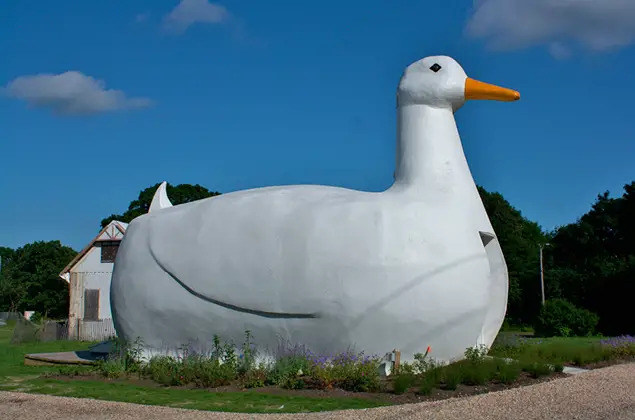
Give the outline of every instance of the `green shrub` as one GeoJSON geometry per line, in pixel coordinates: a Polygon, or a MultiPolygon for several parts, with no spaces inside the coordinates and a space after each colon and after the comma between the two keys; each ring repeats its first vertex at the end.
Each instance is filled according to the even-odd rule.
{"type": "Polygon", "coordinates": [[[443,371],[444,367],[433,359],[432,358],[428,359],[426,358],[430,351],[429,346],[425,354],[418,353],[414,355],[415,361],[412,366],[412,374],[416,375],[416,377],[421,379],[421,381],[419,393],[426,396],[433,388],[438,386],[443,379],[443,371]]]}
{"type": "MultiPolygon", "coordinates": [[[[302,354],[298,354],[296,355],[290,355],[279,358],[274,364],[267,378],[268,383],[278,384],[284,387],[284,384],[294,384],[297,377],[310,372],[310,363],[306,356],[302,354]]],[[[289,388],[292,389],[299,389],[297,388],[289,388]]]]}
{"type": "Polygon", "coordinates": [[[404,374],[409,375],[416,375],[417,372],[418,374],[418,370],[415,366],[416,362],[413,364],[405,362],[402,362],[396,370],[395,370],[393,374],[396,375],[404,374]]]}
{"type": "Polygon", "coordinates": [[[483,345],[472,347],[466,349],[464,353],[466,360],[472,363],[477,363],[483,361],[488,352],[488,348],[483,345]]]}
{"type": "Polygon", "coordinates": [[[241,376],[240,381],[244,388],[252,388],[263,387],[267,383],[268,373],[267,369],[263,366],[259,366],[261,367],[251,369],[241,376]]]}
{"type": "Polygon", "coordinates": [[[421,375],[424,381],[428,381],[436,387],[443,379],[443,371],[444,367],[439,364],[432,365],[421,375]]]}
{"type": "Polygon", "coordinates": [[[445,368],[438,364],[433,362],[429,366],[427,370],[421,374],[421,381],[419,389],[419,394],[424,395],[429,395],[435,387],[439,387],[440,382],[444,379],[444,370],[445,368]]]}
{"type": "Polygon", "coordinates": [[[376,357],[364,357],[363,352],[358,354],[348,351],[337,354],[332,358],[319,357],[311,360],[310,373],[310,381],[313,386],[321,388],[336,387],[351,391],[366,392],[370,392],[379,390],[381,386],[378,370],[380,359],[376,357]]]}
{"type": "Polygon", "coordinates": [[[74,377],[75,376],[79,376],[86,373],[87,371],[88,370],[84,367],[80,366],[67,365],[63,365],[58,368],[58,374],[64,376],[74,377]]]}
{"type": "Polygon", "coordinates": [[[303,378],[293,377],[286,377],[279,383],[282,388],[289,389],[304,389],[307,385],[304,379],[303,378]]]}
{"type": "Polygon", "coordinates": [[[377,369],[377,367],[370,369],[360,366],[358,368],[351,371],[342,378],[336,382],[336,386],[337,386],[345,390],[359,392],[374,392],[379,390],[381,386],[377,369]]]}
{"type": "Polygon", "coordinates": [[[433,359],[426,359],[431,350],[430,346],[428,346],[426,352],[422,354],[423,353],[415,353],[414,356],[415,361],[412,366],[413,373],[420,374],[433,368],[438,365],[436,363],[433,359]]]}
{"type": "Polygon", "coordinates": [[[108,359],[96,361],[95,370],[105,377],[111,379],[119,378],[126,374],[126,368],[125,361],[120,358],[108,358],[108,359]]]}
{"type": "Polygon", "coordinates": [[[483,345],[467,348],[464,353],[466,359],[455,364],[456,368],[461,370],[461,383],[468,385],[483,385],[487,383],[496,376],[497,368],[495,361],[485,359],[489,349],[483,345]]]}
{"type": "Polygon", "coordinates": [[[252,336],[250,330],[245,330],[245,340],[242,345],[242,353],[237,363],[237,371],[238,375],[244,375],[248,372],[255,368],[255,360],[257,355],[257,351],[252,341],[252,336]]]}
{"type": "Polygon", "coordinates": [[[124,365],[124,370],[129,373],[141,372],[141,363],[140,359],[143,351],[143,341],[138,337],[134,342],[130,343],[118,338],[113,339],[114,345],[109,357],[110,360],[117,359],[124,365]]]}
{"type": "Polygon", "coordinates": [[[456,363],[443,368],[443,381],[445,385],[445,389],[450,390],[455,390],[462,381],[462,371],[460,366],[456,363]]]}
{"type": "Polygon", "coordinates": [[[553,366],[554,373],[555,372],[559,372],[559,373],[563,372],[564,368],[564,364],[561,362],[555,362],[553,366]]]}
{"type": "Polygon", "coordinates": [[[227,363],[221,363],[218,359],[204,358],[200,358],[192,365],[195,367],[195,371],[193,375],[193,381],[197,387],[211,388],[228,385],[237,377],[235,365],[227,363]]]}
{"type": "Polygon", "coordinates": [[[469,361],[457,363],[457,367],[461,370],[461,383],[468,385],[484,385],[496,377],[497,371],[497,367],[495,361],[485,360],[475,362],[469,361]]]}
{"type": "MultiPolygon", "coordinates": [[[[178,362],[177,360],[169,356],[156,356],[151,358],[147,365],[145,366],[144,373],[157,383],[168,386],[182,385],[186,383],[185,378],[182,374],[182,368],[183,364],[178,362]]],[[[189,369],[194,369],[191,365],[187,365],[189,369]]]]}
{"type": "Polygon", "coordinates": [[[519,363],[514,361],[512,362],[500,361],[497,365],[497,377],[500,382],[509,385],[515,382],[519,378],[521,371],[521,367],[519,363]]]}
{"type": "Polygon", "coordinates": [[[587,336],[593,334],[598,323],[599,319],[597,315],[585,309],[576,307],[576,306],[564,299],[554,299],[545,302],[545,305],[541,309],[537,320],[536,329],[536,333],[543,336],[568,336],[572,335],[581,336],[587,336]]]}
{"type": "Polygon", "coordinates": [[[424,376],[422,381],[419,387],[418,393],[422,395],[429,395],[436,386],[437,386],[437,382],[435,376],[431,375],[426,375],[428,376],[424,376]]]}
{"type": "Polygon", "coordinates": [[[593,363],[604,361],[611,359],[612,355],[610,350],[602,347],[598,345],[594,345],[587,348],[581,349],[577,351],[569,358],[572,363],[578,366],[582,366],[593,363]]]}
{"type": "Polygon", "coordinates": [[[525,337],[520,337],[516,334],[503,334],[499,333],[496,338],[489,352],[490,355],[498,357],[509,358],[515,359],[516,358],[525,351],[528,345],[528,341],[525,337]]]}
{"type": "Polygon", "coordinates": [[[227,369],[231,370],[235,372],[237,369],[239,364],[238,360],[238,356],[236,354],[234,345],[228,342],[223,345],[223,353],[220,358],[216,357],[211,358],[220,362],[221,360],[223,365],[226,365],[227,369]]]}
{"type": "Polygon", "coordinates": [[[530,374],[531,377],[535,378],[539,378],[544,376],[548,376],[552,371],[549,365],[543,362],[539,361],[525,361],[522,365],[522,370],[530,374]]]}
{"type": "Polygon", "coordinates": [[[407,374],[401,373],[396,376],[393,380],[393,388],[395,394],[402,394],[406,392],[410,387],[412,387],[415,381],[415,376],[411,374],[407,374]]]}

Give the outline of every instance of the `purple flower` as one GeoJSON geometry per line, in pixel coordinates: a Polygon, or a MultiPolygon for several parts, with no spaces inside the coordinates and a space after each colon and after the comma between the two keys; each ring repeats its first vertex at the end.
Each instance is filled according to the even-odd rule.
{"type": "Polygon", "coordinates": [[[628,335],[622,335],[620,336],[607,338],[600,341],[600,344],[606,346],[610,346],[614,348],[627,347],[635,344],[635,337],[628,335]]]}

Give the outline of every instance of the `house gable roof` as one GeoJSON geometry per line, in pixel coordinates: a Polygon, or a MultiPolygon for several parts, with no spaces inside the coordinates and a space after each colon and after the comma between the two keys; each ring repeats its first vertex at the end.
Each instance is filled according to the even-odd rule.
{"type": "Polygon", "coordinates": [[[128,226],[128,223],[117,221],[112,221],[106,226],[74,257],[60,273],[58,276],[70,283],[70,276],[69,274],[73,267],[77,265],[86,255],[95,244],[96,242],[109,241],[120,241],[123,237],[128,226]]]}

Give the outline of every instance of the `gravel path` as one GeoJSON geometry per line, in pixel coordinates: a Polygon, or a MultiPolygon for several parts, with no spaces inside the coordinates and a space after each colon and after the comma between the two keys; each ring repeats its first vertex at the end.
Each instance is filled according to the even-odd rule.
{"type": "Polygon", "coordinates": [[[187,420],[267,418],[262,420],[295,418],[320,419],[352,419],[356,420],[373,419],[512,419],[516,420],[535,419],[595,419],[630,420],[635,419],[635,362],[596,370],[566,378],[530,386],[466,398],[370,409],[308,414],[251,415],[245,414],[219,413],[123,403],[8,392],[0,392],[0,418],[18,420],[48,420],[61,418],[69,420],[92,419],[100,420],[113,419],[139,419],[156,420],[177,418],[187,420]]]}

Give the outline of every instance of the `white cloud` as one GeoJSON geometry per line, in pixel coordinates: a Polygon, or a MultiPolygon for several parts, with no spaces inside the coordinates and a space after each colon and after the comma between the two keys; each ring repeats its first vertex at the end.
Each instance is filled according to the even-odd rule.
{"type": "Polygon", "coordinates": [[[548,45],[551,53],[558,58],[569,56],[572,45],[594,51],[604,51],[625,46],[635,42],[635,0],[475,0],[474,11],[466,27],[466,33],[472,37],[485,39],[488,45],[495,49],[514,49],[537,45],[548,45]]]}
{"type": "Polygon", "coordinates": [[[164,18],[164,26],[167,30],[178,33],[184,32],[191,25],[197,23],[217,24],[222,23],[228,20],[230,15],[226,8],[220,4],[211,3],[207,0],[181,0],[179,4],[168,14],[164,18]]]}
{"type": "Polygon", "coordinates": [[[34,107],[47,108],[57,115],[87,115],[127,109],[142,108],[150,106],[153,102],[147,98],[128,98],[121,90],[106,89],[104,82],[85,75],[76,71],[69,71],[59,74],[44,74],[21,76],[8,83],[1,91],[5,95],[22,100],[34,107]]]}

